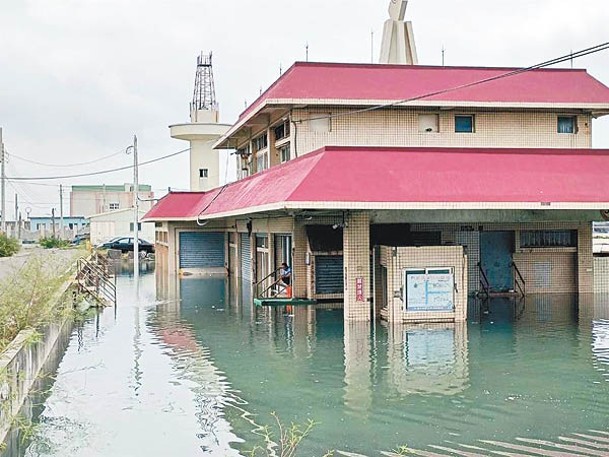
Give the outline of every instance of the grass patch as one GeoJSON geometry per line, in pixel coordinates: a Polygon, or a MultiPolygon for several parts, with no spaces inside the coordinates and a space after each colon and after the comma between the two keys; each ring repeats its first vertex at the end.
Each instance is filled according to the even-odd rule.
{"type": "Polygon", "coordinates": [[[68,241],[52,236],[50,237],[41,238],[39,241],[39,245],[46,249],[57,248],[66,248],[70,246],[70,244],[68,241]]]}
{"type": "Polygon", "coordinates": [[[65,259],[58,259],[47,256],[32,257],[21,269],[10,276],[0,281],[0,351],[4,350],[20,331],[31,328],[36,329],[43,325],[57,320],[66,312],[65,308],[56,304],[56,294],[67,279],[69,274],[66,270],[70,262],[65,259]]]}

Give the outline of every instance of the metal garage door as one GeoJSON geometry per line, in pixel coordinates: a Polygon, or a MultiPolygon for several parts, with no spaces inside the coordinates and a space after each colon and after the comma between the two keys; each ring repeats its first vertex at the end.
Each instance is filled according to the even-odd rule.
{"type": "Polygon", "coordinates": [[[180,232],[180,268],[204,268],[225,267],[225,237],[224,233],[218,232],[180,232]]]}
{"type": "Polygon", "coordinates": [[[241,257],[241,276],[243,279],[251,281],[252,279],[251,251],[251,241],[248,233],[240,233],[241,257]]]}
{"type": "Polygon", "coordinates": [[[316,294],[335,294],[344,293],[343,256],[316,256],[315,261],[315,282],[316,294]]]}

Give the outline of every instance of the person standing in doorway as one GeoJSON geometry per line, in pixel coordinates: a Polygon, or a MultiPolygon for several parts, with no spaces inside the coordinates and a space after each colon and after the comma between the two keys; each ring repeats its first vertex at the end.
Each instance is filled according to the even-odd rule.
{"type": "Polygon", "coordinates": [[[289,287],[291,283],[291,279],[292,271],[288,264],[284,262],[284,263],[281,264],[280,274],[280,278],[284,285],[289,287]]]}

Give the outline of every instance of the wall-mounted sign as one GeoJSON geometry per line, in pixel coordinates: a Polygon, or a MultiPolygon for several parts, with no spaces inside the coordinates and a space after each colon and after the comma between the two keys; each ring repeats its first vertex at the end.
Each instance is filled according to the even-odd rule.
{"type": "Polygon", "coordinates": [[[356,301],[360,302],[364,302],[365,301],[364,294],[364,279],[360,277],[359,277],[357,278],[356,279],[356,301]]]}
{"type": "Polygon", "coordinates": [[[452,268],[429,268],[427,269],[408,269],[404,270],[403,286],[404,296],[403,298],[405,311],[454,311],[454,276],[452,268]]]}

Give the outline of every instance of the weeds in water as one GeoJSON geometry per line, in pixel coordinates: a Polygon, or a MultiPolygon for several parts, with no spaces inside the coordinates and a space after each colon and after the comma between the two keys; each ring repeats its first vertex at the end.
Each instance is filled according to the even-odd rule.
{"type": "Polygon", "coordinates": [[[402,445],[395,449],[391,451],[391,452],[397,456],[401,456],[412,455],[415,453],[409,449],[407,445],[402,445]]]}
{"type": "MultiPolygon", "coordinates": [[[[244,453],[251,457],[263,456],[270,457],[294,457],[301,442],[310,434],[312,430],[318,423],[310,420],[303,424],[298,424],[292,423],[288,426],[282,423],[276,413],[271,413],[276,423],[273,428],[268,426],[262,427],[260,433],[265,444],[256,446],[251,450],[244,453]]],[[[333,453],[329,452],[323,457],[331,457],[333,453]]]]}

